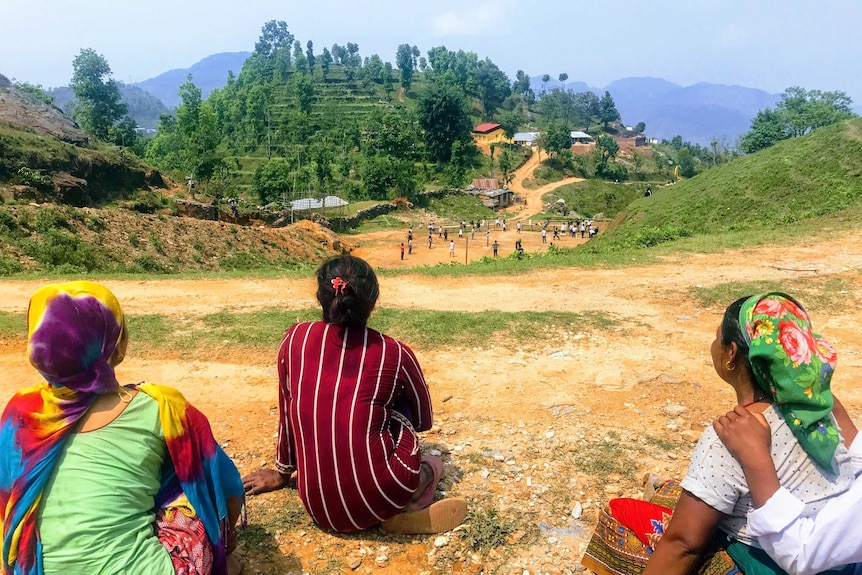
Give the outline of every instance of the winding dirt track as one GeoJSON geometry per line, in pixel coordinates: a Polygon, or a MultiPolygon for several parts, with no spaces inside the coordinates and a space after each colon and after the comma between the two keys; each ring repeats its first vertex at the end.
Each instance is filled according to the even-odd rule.
{"type": "Polygon", "coordinates": [[[534,149],[531,157],[516,171],[509,188],[526,200],[526,207],[519,211],[517,207],[510,207],[507,211],[517,211],[516,219],[525,220],[541,212],[543,205],[542,199],[543,195],[563,186],[584,180],[581,178],[571,177],[533,189],[524,188],[523,183],[526,179],[530,178],[535,170],[541,163],[538,151],[534,149]]]}

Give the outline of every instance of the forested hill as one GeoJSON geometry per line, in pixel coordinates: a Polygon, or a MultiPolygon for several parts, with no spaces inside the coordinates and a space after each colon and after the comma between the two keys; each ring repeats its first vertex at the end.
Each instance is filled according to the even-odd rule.
{"type": "MultiPolygon", "coordinates": [[[[122,102],[128,106],[128,115],[135,119],[138,127],[153,129],[157,127],[160,115],[172,113],[170,109],[160,100],[139,86],[121,83],[117,83],[122,102]]],[[[46,93],[53,98],[54,104],[70,117],[73,115],[73,108],[75,101],[74,91],[68,87],[53,88],[46,93]]]]}

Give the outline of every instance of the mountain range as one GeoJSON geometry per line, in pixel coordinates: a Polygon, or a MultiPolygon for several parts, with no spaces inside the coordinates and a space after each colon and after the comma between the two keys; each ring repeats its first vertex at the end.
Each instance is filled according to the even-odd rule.
{"type": "Polygon", "coordinates": [[[187,78],[191,75],[196,86],[201,89],[202,98],[206,98],[214,89],[223,87],[226,83],[229,70],[238,75],[244,62],[251,54],[250,52],[216,53],[203,59],[188,68],[170,70],[150,79],[134,84],[161,100],[168,108],[176,108],[181,102],[179,95],[179,86],[186,82],[187,78]]]}
{"type": "Polygon", "coordinates": [[[700,83],[689,86],[682,86],[663,79],[650,77],[633,77],[617,80],[602,88],[589,87],[585,82],[566,82],[565,86],[553,79],[543,86],[541,75],[531,78],[531,86],[536,94],[540,95],[543,89],[548,91],[563,88],[577,92],[592,91],[601,97],[606,90],[611,94],[624,124],[632,126],[639,122],[646,123],[646,134],[652,138],[669,140],[678,134],[686,141],[707,146],[714,139],[732,146],[739,137],[749,130],[751,121],[758,111],[775,106],[780,100],[780,94],[772,94],[758,89],[720,84],[700,83]]]}

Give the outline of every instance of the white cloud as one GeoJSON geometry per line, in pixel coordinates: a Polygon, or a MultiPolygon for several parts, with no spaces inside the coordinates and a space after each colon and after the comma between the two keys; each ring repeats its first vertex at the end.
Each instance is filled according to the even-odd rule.
{"type": "Polygon", "coordinates": [[[506,31],[510,29],[509,20],[514,12],[519,0],[506,0],[488,1],[484,0],[472,6],[445,12],[431,20],[431,31],[436,36],[453,36],[474,34],[479,30],[485,30],[492,27],[500,31],[506,31]]]}

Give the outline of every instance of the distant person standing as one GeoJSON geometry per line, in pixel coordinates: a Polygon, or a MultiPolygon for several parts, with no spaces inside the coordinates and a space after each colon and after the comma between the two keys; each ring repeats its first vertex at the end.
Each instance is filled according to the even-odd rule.
{"type": "Polygon", "coordinates": [[[408,255],[410,255],[412,254],[412,250],[413,242],[412,237],[408,239],[408,255]]]}
{"type": "Polygon", "coordinates": [[[522,225],[522,224],[519,220],[516,225],[516,230],[519,235],[521,233],[522,225]]]}
{"type": "Polygon", "coordinates": [[[454,240],[451,240],[449,244],[449,253],[450,257],[454,257],[455,245],[455,244],[454,240]]]}
{"type": "Polygon", "coordinates": [[[486,245],[488,244],[490,235],[490,229],[486,229],[486,245]]]}
{"type": "Polygon", "coordinates": [[[507,231],[507,222],[504,218],[502,221],[502,231],[505,232],[507,231]]]}
{"type": "Polygon", "coordinates": [[[541,235],[542,243],[546,243],[547,241],[547,231],[546,227],[543,227],[541,231],[541,235]]]}
{"type": "Polygon", "coordinates": [[[400,258],[403,262],[404,259],[405,251],[405,246],[403,242],[400,245],[400,258]]]}
{"type": "Polygon", "coordinates": [[[429,233],[428,238],[428,246],[430,250],[432,248],[432,244],[433,234],[431,233],[429,233]]]}
{"type": "Polygon", "coordinates": [[[555,240],[559,240],[560,238],[559,231],[557,226],[554,226],[553,231],[553,239],[555,240]]]}
{"type": "Polygon", "coordinates": [[[443,233],[444,241],[448,241],[448,229],[445,229],[443,233]]]}
{"type": "Polygon", "coordinates": [[[458,232],[458,236],[459,238],[463,238],[463,234],[464,228],[462,227],[460,227],[458,232]]]}
{"type": "Polygon", "coordinates": [[[493,257],[498,257],[498,242],[495,238],[495,240],[493,244],[493,257]]]}

